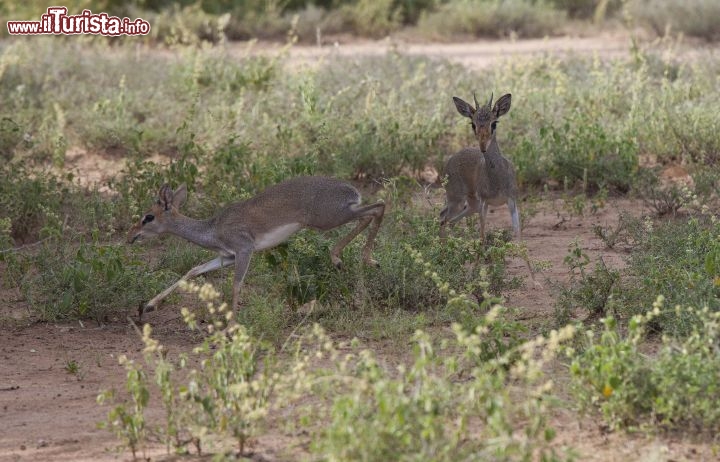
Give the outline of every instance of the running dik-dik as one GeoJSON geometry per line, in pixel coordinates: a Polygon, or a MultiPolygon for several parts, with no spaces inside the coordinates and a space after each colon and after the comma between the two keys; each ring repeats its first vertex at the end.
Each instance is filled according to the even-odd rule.
{"type": "Polygon", "coordinates": [[[382,202],[369,205],[361,205],[361,196],[357,189],[345,182],[328,177],[310,176],[291,179],[270,187],[249,200],[233,203],[223,209],[213,217],[205,220],[192,219],[180,213],[180,209],[187,197],[187,189],[183,184],[174,191],[166,184],[160,189],[155,203],[129,231],[128,242],[133,243],[139,238],[169,233],[183,238],[198,245],[218,252],[219,256],[208,262],[193,268],[178,281],[166,289],[140,308],[139,313],[152,311],[183,281],[207,272],[231,265],[235,266],[232,300],[232,309],[238,306],[240,287],[248,268],[253,252],[271,248],[284,242],[297,231],[306,228],[329,230],[353,221],[359,221],[356,227],[333,247],[330,253],[332,262],[337,267],[341,266],[340,254],[346,245],[372,223],[363,252],[363,262],[376,265],[371,256],[373,244],[383,218],[385,206],[382,202]]]}
{"type": "Polygon", "coordinates": [[[460,115],[470,118],[473,131],[479,143],[479,148],[465,148],[453,155],[446,164],[445,173],[448,178],[446,188],[447,206],[440,212],[440,234],[444,237],[446,225],[454,223],[469,214],[478,213],[480,217],[480,235],[483,240],[485,236],[485,224],[488,207],[507,203],[510,212],[514,234],[518,239],[521,233],[519,214],[517,206],[517,189],[514,167],[510,161],[502,155],[496,139],[496,130],[499,118],[509,111],[511,104],[511,94],[505,94],[493,105],[492,94],[487,104],[480,105],[474,97],[475,107],[456,96],[452,98],[460,115]]]}

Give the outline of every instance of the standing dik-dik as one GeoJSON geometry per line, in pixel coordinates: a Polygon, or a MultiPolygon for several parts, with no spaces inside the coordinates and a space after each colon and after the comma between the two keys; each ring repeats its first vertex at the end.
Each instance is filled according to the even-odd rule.
{"type": "Polygon", "coordinates": [[[237,307],[240,287],[246,273],[253,252],[271,248],[284,242],[293,234],[303,228],[328,230],[359,219],[357,226],[331,249],[331,259],[336,268],[341,266],[340,254],[348,243],[373,222],[363,252],[363,260],[369,264],[377,264],[371,257],[372,246],[384,215],[385,203],[361,205],[361,194],[351,185],[337,179],[315,176],[291,179],[270,187],[249,200],[232,203],[210,219],[198,220],[184,216],[178,211],[188,197],[186,188],[184,184],[174,191],[166,184],[161,187],[156,202],[137,224],[130,229],[127,242],[132,243],[139,238],[167,233],[176,235],[205,248],[217,251],[220,255],[211,261],[193,268],[178,281],[166,289],[140,308],[139,315],[154,310],[182,281],[216,269],[231,265],[235,266],[232,307],[237,307]]]}
{"type": "Polygon", "coordinates": [[[446,164],[445,172],[448,177],[446,188],[447,204],[440,214],[440,235],[445,236],[445,227],[448,223],[452,224],[469,214],[476,213],[480,214],[480,233],[483,241],[485,237],[485,224],[488,206],[507,204],[511,215],[513,230],[516,237],[520,237],[520,223],[517,205],[517,188],[514,168],[511,162],[502,155],[496,140],[496,130],[498,119],[509,111],[511,104],[511,94],[505,94],[492,106],[492,95],[486,105],[480,106],[474,96],[476,108],[458,97],[453,97],[456,108],[461,115],[470,118],[472,127],[480,148],[465,148],[453,155],[446,164]]]}

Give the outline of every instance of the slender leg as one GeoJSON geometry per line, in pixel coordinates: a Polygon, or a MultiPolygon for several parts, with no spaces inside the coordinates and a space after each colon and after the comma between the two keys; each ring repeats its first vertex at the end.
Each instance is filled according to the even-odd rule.
{"type": "Polygon", "coordinates": [[[455,201],[448,200],[448,205],[441,213],[441,217],[440,230],[439,234],[441,239],[446,238],[446,225],[453,225],[468,214],[471,210],[466,201],[466,198],[462,198],[461,200],[455,201]]]}
{"type": "Polygon", "coordinates": [[[379,231],[382,221],[384,217],[385,205],[384,203],[380,203],[376,209],[377,211],[375,214],[372,225],[369,231],[365,247],[363,251],[363,261],[367,264],[374,266],[378,264],[372,257],[371,255],[375,239],[379,231]]]}
{"type": "Polygon", "coordinates": [[[232,310],[235,311],[239,302],[239,293],[241,285],[247,272],[253,251],[253,247],[248,247],[237,253],[235,257],[235,272],[233,284],[232,305],[232,310]]]}
{"type": "Polygon", "coordinates": [[[342,263],[340,255],[345,246],[350,242],[370,224],[374,219],[375,222],[369,234],[363,254],[364,261],[369,264],[377,264],[370,257],[370,253],[373,241],[377,233],[384,214],[385,203],[377,203],[372,205],[357,207],[359,206],[352,206],[352,211],[356,213],[354,219],[359,219],[360,221],[356,227],[336,244],[331,251],[331,260],[336,267],[341,267],[342,263]]]}
{"type": "Polygon", "coordinates": [[[513,198],[508,198],[507,204],[511,215],[512,223],[513,230],[516,237],[519,241],[521,238],[521,233],[519,213],[516,202],[513,198]]]}
{"type": "Polygon", "coordinates": [[[452,225],[454,224],[463,218],[467,215],[472,211],[471,208],[466,205],[465,206],[462,211],[454,216],[451,217],[448,221],[448,223],[452,225]]]}
{"type": "Polygon", "coordinates": [[[439,231],[439,235],[440,239],[444,240],[446,236],[446,231],[445,231],[447,224],[447,215],[449,210],[449,206],[446,205],[441,211],[439,217],[440,222],[439,231]]]}
{"type": "Polygon", "coordinates": [[[331,251],[331,260],[334,266],[338,268],[342,268],[342,261],[339,257],[345,246],[350,242],[372,222],[373,218],[372,215],[361,219],[357,226],[352,231],[339,241],[336,244],[331,251]]]}
{"type": "Polygon", "coordinates": [[[489,205],[487,201],[482,200],[480,215],[480,236],[483,243],[485,242],[485,231],[486,219],[489,205]]]}
{"type": "Polygon", "coordinates": [[[177,281],[144,305],[139,308],[139,317],[141,318],[143,313],[155,310],[161,302],[177,288],[181,282],[205,273],[211,271],[233,264],[235,258],[231,257],[225,257],[219,256],[214,259],[193,268],[177,281]]]}

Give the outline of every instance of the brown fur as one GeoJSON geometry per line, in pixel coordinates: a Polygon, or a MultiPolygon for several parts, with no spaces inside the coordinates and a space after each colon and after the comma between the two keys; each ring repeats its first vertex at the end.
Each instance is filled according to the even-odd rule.
{"type": "Polygon", "coordinates": [[[511,103],[511,94],[500,97],[493,107],[491,97],[487,105],[476,107],[457,97],[452,97],[459,113],[464,116],[470,118],[474,133],[479,144],[479,148],[466,148],[453,155],[446,164],[445,173],[448,179],[446,187],[447,205],[440,213],[440,235],[445,236],[445,225],[454,223],[469,214],[476,213],[480,214],[480,233],[483,240],[485,233],[485,220],[488,206],[507,203],[510,210],[515,235],[520,238],[519,213],[517,209],[517,189],[514,167],[510,161],[502,155],[496,140],[495,133],[498,119],[509,111],[511,103]]]}
{"type": "Polygon", "coordinates": [[[331,249],[331,260],[337,267],[341,265],[340,255],[344,247],[369,225],[373,222],[363,253],[363,259],[366,263],[375,264],[371,257],[372,246],[383,218],[385,206],[381,203],[362,206],[360,193],[350,184],[329,177],[312,176],[293,178],[268,188],[251,199],[231,204],[208,220],[196,220],[182,215],[179,211],[188,194],[183,184],[175,192],[167,185],[162,186],[158,194],[158,199],[138,223],[133,226],[127,235],[129,244],[142,237],[168,233],[182,237],[198,245],[219,252],[219,257],[192,269],[177,282],[158,295],[140,309],[140,313],[151,311],[184,280],[232,264],[236,265],[233,289],[233,308],[237,306],[240,286],[245,275],[253,252],[273,247],[284,241],[298,229],[309,228],[320,230],[329,230],[353,221],[359,221],[358,225],[331,249]]]}

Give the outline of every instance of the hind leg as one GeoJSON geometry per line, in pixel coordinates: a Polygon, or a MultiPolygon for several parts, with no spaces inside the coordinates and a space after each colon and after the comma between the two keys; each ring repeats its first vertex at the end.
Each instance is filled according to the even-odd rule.
{"type": "Polygon", "coordinates": [[[448,224],[453,225],[458,221],[467,215],[471,211],[465,200],[455,202],[453,201],[448,201],[448,205],[441,211],[440,218],[440,238],[446,238],[446,227],[448,224]]]}
{"type": "Polygon", "coordinates": [[[331,259],[334,265],[339,268],[343,265],[340,256],[343,249],[374,220],[376,222],[371,229],[363,253],[363,259],[368,263],[373,263],[370,254],[375,236],[376,236],[381,222],[384,215],[385,203],[371,204],[373,205],[359,207],[356,205],[351,206],[351,210],[354,212],[352,217],[348,221],[359,219],[360,221],[356,227],[336,244],[331,251],[331,259]]]}
{"type": "Polygon", "coordinates": [[[384,203],[377,203],[375,208],[372,209],[373,213],[373,221],[367,237],[366,244],[363,251],[363,261],[367,264],[375,266],[379,263],[372,258],[372,250],[374,245],[374,241],[379,231],[380,226],[384,217],[385,205],[384,203]]]}

